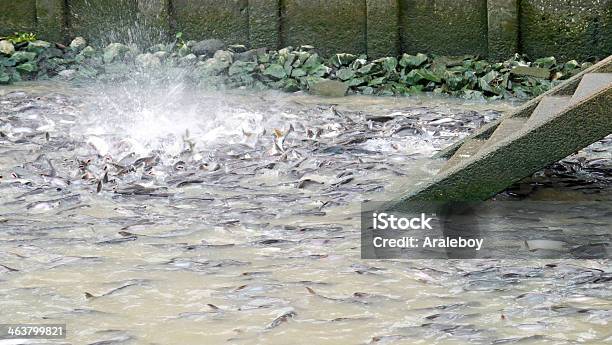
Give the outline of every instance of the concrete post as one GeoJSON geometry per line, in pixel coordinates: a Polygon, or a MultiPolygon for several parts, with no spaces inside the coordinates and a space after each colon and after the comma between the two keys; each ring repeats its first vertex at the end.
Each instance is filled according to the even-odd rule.
{"type": "Polygon", "coordinates": [[[279,15],[280,11],[280,0],[249,0],[249,42],[251,47],[255,48],[262,47],[266,47],[271,49],[275,49],[279,48],[281,44],[280,39],[280,19],[279,15]]]}
{"type": "Polygon", "coordinates": [[[65,0],[36,0],[36,17],[37,26],[36,30],[44,35],[40,39],[58,42],[65,40],[64,33],[66,20],[65,19],[65,0]]]}
{"type": "Polygon", "coordinates": [[[389,56],[395,56],[399,55],[399,48],[400,44],[399,37],[399,8],[397,0],[366,0],[367,12],[367,53],[369,57],[374,58],[389,56]]]}
{"type": "Polygon", "coordinates": [[[518,51],[519,31],[519,17],[518,0],[487,0],[488,24],[488,52],[489,58],[499,60],[506,59],[518,51]]]}

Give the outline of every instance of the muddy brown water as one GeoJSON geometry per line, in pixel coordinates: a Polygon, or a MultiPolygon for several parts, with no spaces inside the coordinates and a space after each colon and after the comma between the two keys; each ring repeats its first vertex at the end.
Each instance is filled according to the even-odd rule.
{"type": "MultiPolygon", "coordinates": [[[[67,344],[539,344],[610,344],[612,311],[611,267],[608,260],[505,261],[495,260],[361,260],[359,256],[359,203],[364,200],[390,197],[436,173],[442,163],[428,158],[437,150],[515,106],[507,103],[471,103],[437,97],[323,99],[301,94],[290,95],[267,92],[199,92],[178,84],[154,89],[135,85],[85,86],[45,82],[0,88],[0,311],[0,323],[67,323],[67,344]]],[[[529,192],[530,199],[592,197],[594,189],[606,195],[610,189],[601,181],[592,188],[575,189],[576,183],[529,192]]],[[[593,147],[600,164],[609,164],[609,141],[593,147]]],[[[43,341],[0,341],[0,344],[39,343],[43,341]]],[[[565,179],[585,180],[574,170],[565,179]]]]}

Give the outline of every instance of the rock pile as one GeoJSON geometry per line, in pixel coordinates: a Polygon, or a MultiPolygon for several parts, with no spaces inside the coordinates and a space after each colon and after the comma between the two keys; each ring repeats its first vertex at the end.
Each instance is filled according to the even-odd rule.
{"type": "Polygon", "coordinates": [[[75,79],[124,77],[139,70],[170,70],[183,69],[188,72],[180,74],[190,81],[218,88],[272,88],[290,92],[304,90],[326,96],[340,96],[353,93],[372,95],[408,95],[426,92],[451,95],[471,99],[530,98],[538,95],[591,64],[581,64],[574,60],[559,64],[553,56],[532,61],[518,54],[503,62],[492,62],[470,55],[454,57],[417,54],[371,60],[364,55],[338,54],[325,58],[318,54],[313,46],[287,47],[276,51],[263,48],[250,50],[242,45],[227,45],[216,39],[158,44],[143,51],[134,46],[114,42],[101,49],[92,47],[81,37],[77,37],[67,46],[37,40],[15,44],[7,40],[0,41],[0,83],[49,78],[75,79]]]}

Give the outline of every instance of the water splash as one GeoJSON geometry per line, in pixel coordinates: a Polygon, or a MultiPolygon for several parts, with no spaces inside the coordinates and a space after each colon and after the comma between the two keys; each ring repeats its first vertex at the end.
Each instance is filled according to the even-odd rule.
{"type": "Polygon", "coordinates": [[[153,83],[128,81],[97,86],[87,103],[87,108],[83,110],[75,135],[82,136],[103,155],[117,156],[131,152],[141,156],[147,155],[153,152],[168,156],[175,156],[187,149],[202,149],[225,143],[234,143],[244,141],[246,133],[262,133],[272,118],[260,110],[229,103],[223,94],[218,92],[204,92],[182,82],[174,82],[164,86],[153,83]]]}

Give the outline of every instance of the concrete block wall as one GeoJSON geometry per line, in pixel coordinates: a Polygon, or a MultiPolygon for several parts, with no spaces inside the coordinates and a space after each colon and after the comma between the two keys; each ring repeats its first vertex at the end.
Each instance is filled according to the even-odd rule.
{"type": "Polygon", "coordinates": [[[519,17],[521,21],[520,42],[520,50],[532,56],[554,55],[564,59],[584,59],[600,57],[604,53],[612,54],[612,1],[604,0],[521,0],[519,17]]]}
{"type": "Polygon", "coordinates": [[[376,57],[420,52],[450,55],[476,54],[494,59],[504,59],[516,52],[526,53],[533,58],[554,55],[561,59],[589,59],[602,58],[612,54],[612,0],[317,0],[18,0],[0,0],[0,35],[20,31],[37,32],[41,38],[56,41],[65,40],[77,35],[82,35],[101,45],[113,41],[148,42],[170,39],[177,32],[182,32],[186,39],[218,38],[230,43],[240,43],[256,47],[278,48],[289,45],[311,44],[327,55],[337,52],[366,53],[371,57],[376,57]]]}
{"type": "Polygon", "coordinates": [[[451,55],[470,54],[476,54],[486,56],[488,52],[487,39],[487,2],[482,0],[400,0],[400,17],[401,47],[403,52],[414,54],[421,52],[431,52],[451,55]]]}

